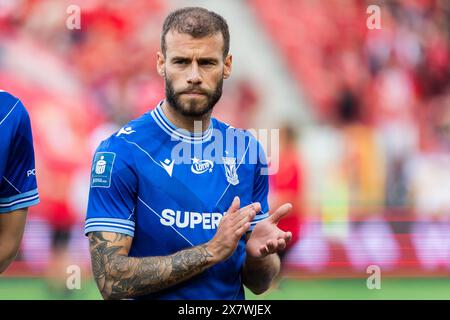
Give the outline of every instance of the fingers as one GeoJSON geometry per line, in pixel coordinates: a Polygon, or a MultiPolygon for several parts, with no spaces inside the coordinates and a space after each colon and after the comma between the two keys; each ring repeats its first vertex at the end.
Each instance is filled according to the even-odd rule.
{"type": "Polygon", "coordinates": [[[281,206],[273,213],[270,215],[268,219],[272,222],[276,224],[280,221],[280,219],[284,216],[292,209],[292,205],[290,203],[286,203],[281,206]]]}
{"type": "Polygon", "coordinates": [[[245,222],[244,224],[235,231],[235,235],[239,238],[247,231],[249,230],[250,226],[250,222],[245,222]]]}
{"type": "Polygon", "coordinates": [[[244,224],[248,222],[250,223],[254,218],[256,214],[257,213],[253,210],[250,210],[240,213],[236,220],[235,224],[235,228],[237,229],[241,228],[244,224]]]}
{"type": "Polygon", "coordinates": [[[227,211],[227,215],[231,217],[235,215],[239,212],[239,213],[253,209],[254,211],[258,212],[261,210],[261,206],[259,202],[250,203],[250,204],[240,209],[240,198],[237,196],[235,196],[232,202],[232,203],[227,211]]]}
{"type": "Polygon", "coordinates": [[[286,247],[286,241],[283,239],[278,239],[277,244],[277,251],[283,251],[286,247]]]}
{"type": "Polygon", "coordinates": [[[250,227],[250,223],[261,209],[260,202],[252,203],[240,209],[240,199],[236,196],[233,201],[223,219],[228,221],[227,223],[233,232],[236,238],[240,238],[250,227]]]}
{"type": "Polygon", "coordinates": [[[261,206],[259,202],[253,202],[255,203],[250,203],[250,204],[240,209],[240,213],[244,213],[246,212],[253,211],[257,212],[261,211],[261,206]]]}
{"type": "Polygon", "coordinates": [[[227,214],[230,214],[239,210],[240,204],[240,198],[237,196],[235,196],[227,212],[227,214]]]}
{"type": "MultiPolygon", "coordinates": [[[[261,206],[260,203],[256,202],[254,203],[252,203],[244,207],[239,210],[239,216],[248,215],[250,212],[253,216],[254,218],[255,214],[261,210],[261,206]]],[[[239,217],[238,219],[240,219],[239,217]]]]}
{"type": "Polygon", "coordinates": [[[277,249],[278,251],[283,250],[286,248],[287,243],[288,243],[291,241],[292,237],[292,233],[290,232],[283,232],[283,230],[279,236],[278,235],[277,241],[278,245],[277,249]]]}
{"type": "Polygon", "coordinates": [[[259,250],[261,255],[264,256],[268,255],[270,253],[267,247],[268,246],[261,246],[259,250]]]}
{"type": "Polygon", "coordinates": [[[254,218],[256,216],[257,210],[260,210],[260,205],[259,203],[255,203],[247,206],[239,210],[239,214],[236,214],[233,221],[235,223],[235,227],[236,229],[235,234],[239,237],[241,237],[250,227],[250,223],[254,218]]]}
{"type": "Polygon", "coordinates": [[[266,245],[262,245],[259,250],[261,255],[264,256],[285,250],[287,244],[290,240],[292,236],[290,232],[286,232],[286,233],[285,237],[279,238],[276,240],[267,240],[266,245]]]}
{"type": "Polygon", "coordinates": [[[223,218],[221,223],[225,223],[223,225],[227,225],[231,232],[233,232],[233,236],[234,242],[241,238],[243,234],[249,230],[251,225],[251,221],[255,218],[256,214],[261,211],[261,204],[258,202],[252,203],[244,207],[239,209],[240,203],[240,199],[236,196],[226,214],[223,218]]]}
{"type": "Polygon", "coordinates": [[[250,215],[252,216],[250,220],[252,220],[258,211],[259,212],[261,209],[261,205],[257,202],[248,205],[236,211],[226,214],[230,217],[227,218],[235,222],[239,221],[245,217],[246,216],[250,215]]]}
{"type": "Polygon", "coordinates": [[[285,232],[284,234],[284,238],[286,242],[287,243],[291,241],[292,237],[292,233],[290,232],[285,232]]]}

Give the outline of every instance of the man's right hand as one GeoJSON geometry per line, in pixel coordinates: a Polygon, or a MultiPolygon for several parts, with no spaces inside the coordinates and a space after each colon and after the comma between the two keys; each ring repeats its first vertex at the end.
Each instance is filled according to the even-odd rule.
{"type": "Polygon", "coordinates": [[[240,209],[240,199],[236,195],[231,205],[219,224],[216,234],[207,244],[208,251],[212,253],[215,264],[223,261],[230,257],[236,249],[239,241],[244,234],[250,229],[250,223],[254,218],[257,212],[261,211],[261,206],[258,202],[252,203],[243,208],[240,209]]]}

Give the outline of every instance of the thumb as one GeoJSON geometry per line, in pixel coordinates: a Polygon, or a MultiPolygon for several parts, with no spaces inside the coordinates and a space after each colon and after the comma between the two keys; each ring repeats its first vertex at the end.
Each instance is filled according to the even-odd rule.
{"type": "Polygon", "coordinates": [[[292,209],[292,205],[290,203],[286,203],[281,206],[273,213],[271,214],[269,218],[272,223],[277,224],[283,216],[284,216],[292,209]]]}

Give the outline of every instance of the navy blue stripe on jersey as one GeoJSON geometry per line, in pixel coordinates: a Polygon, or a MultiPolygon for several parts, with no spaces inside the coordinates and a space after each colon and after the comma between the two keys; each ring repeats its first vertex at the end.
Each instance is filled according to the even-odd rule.
{"type": "Polygon", "coordinates": [[[30,197],[35,195],[39,193],[38,192],[37,188],[27,192],[18,194],[17,195],[5,198],[0,198],[0,206],[3,204],[12,203],[18,200],[30,197]]]}

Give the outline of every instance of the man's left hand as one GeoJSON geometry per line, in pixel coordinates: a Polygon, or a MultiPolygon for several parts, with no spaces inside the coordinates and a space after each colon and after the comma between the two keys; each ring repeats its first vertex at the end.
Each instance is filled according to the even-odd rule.
{"type": "Polygon", "coordinates": [[[286,244],[292,239],[292,232],[286,232],[278,228],[277,225],[281,218],[287,214],[292,209],[292,205],[289,202],[281,206],[266,219],[256,224],[247,243],[246,248],[247,255],[251,258],[263,258],[268,255],[274,253],[284,250],[286,248],[286,244]]]}

